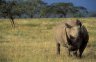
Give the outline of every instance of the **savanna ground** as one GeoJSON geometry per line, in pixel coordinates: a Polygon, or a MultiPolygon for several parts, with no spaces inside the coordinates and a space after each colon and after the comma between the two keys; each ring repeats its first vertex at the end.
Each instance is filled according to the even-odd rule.
{"type": "MultiPolygon", "coordinates": [[[[53,35],[52,29],[57,23],[62,22],[70,19],[68,18],[47,18],[49,19],[45,18],[40,18],[42,19],[17,19],[15,20],[16,26],[17,27],[13,28],[12,27],[9,21],[7,20],[9,19],[0,19],[0,62],[96,62],[96,18],[78,18],[78,19],[82,20],[83,24],[85,25],[88,30],[90,38],[89,41],[88,45],[83,54],[83,55],[82,59],[81,59],[74,57],[69,57],[67,53],[64,49],[64,47],[61,47],[61,52],[60,56],[56,55],[56,46],[55,41],[53,35]]],[[[69,18],[74,20],[76,18],[69,18]]]]}

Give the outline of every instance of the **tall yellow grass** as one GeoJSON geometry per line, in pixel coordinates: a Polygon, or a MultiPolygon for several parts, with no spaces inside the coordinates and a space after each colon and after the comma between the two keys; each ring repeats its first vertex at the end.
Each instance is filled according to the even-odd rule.
{"type": "Polygon", "coordinates": [[[61,52],[60,56],[56,55],[56,48],[55,41],[53,37],[52,29],[56,24],[60,22],[70,20],[68,19],[72,19],[74,20],[78,18],[40,18],[38,19],[16,19],[15,21],[16,27],[14,28],[12,28],[10,23],[6,18],[6,20],[4,19],[0,19],[0,62],[96,62],[96,18],[79,18],[86,27],[87,28],[89,33],[89,37],[90,37],[88,45],[83,54],[83,55],[82,59],[79,59],[75,57],[70,57],[68,56],[66,51],[65,51],[64,47],[61,47],[61,52]]]}

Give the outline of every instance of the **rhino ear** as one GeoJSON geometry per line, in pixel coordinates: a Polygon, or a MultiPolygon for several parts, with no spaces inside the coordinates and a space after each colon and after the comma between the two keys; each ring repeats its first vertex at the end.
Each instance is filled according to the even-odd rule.
{"type": "Polygon", "coordinates": [[[73,27],[68,24],[66,22],[65,25],[67,28],[71,28],[73,27]]]}
{"type": "Polygon", "coordinates": [[[81,28],[82,24],[81,21],[77,19],[77,24],[80,25],[81,28]]]}

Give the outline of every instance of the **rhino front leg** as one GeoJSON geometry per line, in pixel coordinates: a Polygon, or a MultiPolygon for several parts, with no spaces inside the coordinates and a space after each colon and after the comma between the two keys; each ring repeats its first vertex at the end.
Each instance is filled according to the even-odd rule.
{"type": "Polygon", "coordinates": [[[74,50],[73,55],[77,57],[77,51],[75,51],[74,50]]]}
{"type": "Polygon", "coordinates": [[[84,50],[84,47],[83,49],[79,49],[79,56],[81,59],[82,55],[82,54],[84,50]]]}
{"type": "Polygon", "coordinates": [[[69,56],[71,56],[71,52],[69,48],[68,51],[69,56]]]}
{"type": "Polygon", "coordinates": [[[71,56],[72,56],[71,53],[72,51],[70,47],[68,47],[68,55],[71,56]]]}
{"type": "Polygon", "coordinates": [[[58,43],[56,44],[57,50],[57,54],[61,55],[60,54],[60,43],[58,43]]]}
{"type": "Polygon", "coordinates": [[[82,44],[79,49],[79,56],[81,59],[82,55],[82,54],[85,48],[86,48],[87,42],[83,44],[82,44]]]}

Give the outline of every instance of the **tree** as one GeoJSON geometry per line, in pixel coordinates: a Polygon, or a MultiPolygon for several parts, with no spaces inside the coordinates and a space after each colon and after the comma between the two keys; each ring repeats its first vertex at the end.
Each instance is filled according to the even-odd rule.
{"type": "Polygon", "coordinates": [[[2,13],[0,13],[2,17],[7,18],[9,18],[13,28],[14,26],[15,28],[15,21],[14,23],[15,16],[20,16],[20,12],[21,14],[20,9],[19,11],[17,4],[18,6],[17,1],[8,1],[2,0],[4,1],[0,2],[1,4],[0,8],[1,8],[0,12],[2,13]]]}
{"type": "MultiPolygon", "coordinates": [[[[56,3],[52,5],[56,8],[57,11],[55,12],[58,14],[63,14],[64,17],[68,16],[67,15],[67,13],[71,12],[71,9],[75,6],[71,3],[56,3]]],[[[61,15],[61,17],[62,17],[62,16],[61,15]]]]}
{"type": "Polygon", "coordinates": [[[73,16],[76,17],[85,17],[88,13],[87,9],[85,7],[79,6],[75,6],[77,7],[72,8],[76,10],[75,11],[73,10],[73,16]]]}
{"type": "Polygon", "coordinates": [[[62,15],[59,17],[64,17],[62,16],[66,17],[67,13],[69,13],[71,8],[73,7],[73,4],[71,3],[54,3],[50,5],[49,5],[42,9],[44,10],[42,11],[44,14],[48,14],[48,13],[56,15],[54,14],[62,15]]]}
{"type": "Polygon", "coordinates": [[[41,5],[43,1],[39,0],[27,0],[23,2],[23,6],[22,6],[24,10],[26,15],[31,16],[29,17],[33,18],[35,14],[36,14],[40,11],[41,5]],[[26,9],[27,9],[27,10],[26,11],[26,9]]]}
{"type": "Polygon", "coordinates": [[[42,13],[44,14],[48,14],[48,13],[56,15],[57,14],[61,16],[59,17],[64,17],[62,16],[67,17],[68,14],[70,14],[74,16],[74,15],[78,14],[82,14],[82,17],[86,11],[87,14],[87,9],[83,7],[80,6],[80,7],[75,6],[71,3],[54,3],[50,5],[48,5],[42,9],[42,13]]]}
{"type": "Polygon", "coordinates": [[[54,3],[50,5],[49,5],[43,1],[41,0],[0,0],[0,14],[4,17],[9,18],[11,21],[12,26],[15,26],[14,19],[15,17],[19,16],[19,17],[24,15],[30,18],[37,17],[52,17],[50,16],[57,17],[67,17],[67,15],[71,15],[75,17],[79,16],[80,17],[84,17],[88,12],[86,8],[81,6],[75,6],[71,3],[54,3]]]}

